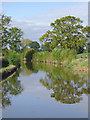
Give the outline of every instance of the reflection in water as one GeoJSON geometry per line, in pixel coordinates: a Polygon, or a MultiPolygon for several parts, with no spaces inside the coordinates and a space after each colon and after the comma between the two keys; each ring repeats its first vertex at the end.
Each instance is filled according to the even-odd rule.
{"type": "Polygon", "coordinates": [[[32,63],[30,62],[24,63],[26,62],[22,62],[21,65],[22,68],[21,75],[28,76],[32,74],[33,73],[37,73],[38,71],[39,70],[35,70],[32,63]]]}
{"type": "Polygon", "coordinates": [[[45,71],[46,73],[46,75],[44,79],[41,78],[40,81],[40,83],[48,89],[50,90],[51,89],[53,90],[53,94],[52,92],[51,97],[53,97],[58,101],[62,102],[63,103],[71,104],[80,102],[82,99],[82,94],[88,94],[87,87],[87,75],[83,75],[75,74],[69,70],[66,69],[61,67],[56,67],[55,65],[47,64],[37,64],[25,63],[21,63],[21,69],[19,69],[13,77],[9,78],[4,82],[2,84],[2,103],[3,107],[8,106],[6,105],[11,105],[11,99],[13,95],[15,96],[19,94],[23,91],[20,80],[18,80],[19,73],[20,74],[25,76],[29,76],[33,73],[37,73],[39,71],[45,71]]]}
{"type": "Polygon", "coordinates": [[[2,84],[2,105],[5,109],[5,106],[10,105],[11,105],[11,97],[14,95],[15,96],[19,94],[23,91],[23,89],[21,85],[20,80],[17,79],[19,75],[20,71],[20,69],[15,73],[17,74],[13,75],[13,77],[7,79],[9,80],[4,81],[2,84]]]}
{"type": "MultiPolygon", "coordinates": [[[[87,75],[83,75],[75,74],[69,70],[62,67],[57,67],[43,64],[42,66],[44,67],[40,67],[40,69],[48,71],[47,72],[47,73],[44,79],[40,79],[40,81],[46,88],[50,90],[51,89],[53,90],[53,94],[52,92],[51,97],[54,97],[56,100],[61,102],[62,103],[70,104],[79,103],[80,101],[81,99],[82,101],[82,94],[88,94],[87,81],[87,75]]],[[[37,69],[39,66],[38,64],[37,69]]]]}

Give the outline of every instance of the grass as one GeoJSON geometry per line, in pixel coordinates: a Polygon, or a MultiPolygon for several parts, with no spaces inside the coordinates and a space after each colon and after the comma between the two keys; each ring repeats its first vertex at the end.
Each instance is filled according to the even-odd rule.
{"type": "Polygon", "coordinates": [[[63,65],[67,64],[66,65],[70,63],[71,63],[72,60],[76,58],[76,51],[74,50],[67,49],[55,48],[52,52],[42,51],[43,52],[38,52],[33,55],[33,61],[44,62],[44,61],[47,62],[52,62],[50,63],[54,62],[53,63],[55,62],[59,64],[65,64],[63,65]]]}
{"type": "Polygon", "coordinates": [[[85,59],[88,58],[88,53],[81,53],[83,54],[78,54],[77,57],[77,59],[81,58],[85,59]]]}
{"type": "Polygon", "coordinates": [[[76,58],[76,59],[73,60],[68,66],[68,68],[70,68],[74,71],[81,71],[88,72],[88,53],[81,53],[83,54],[78,54],[76,58]]]}

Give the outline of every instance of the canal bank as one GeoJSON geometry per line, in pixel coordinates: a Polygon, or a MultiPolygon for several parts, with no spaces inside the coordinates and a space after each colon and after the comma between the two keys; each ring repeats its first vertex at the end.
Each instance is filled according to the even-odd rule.
{"type": "Polygon", "coordinates": [[[2,79],[0,81],[8,77],[14,73],[17,69],[18,68],[14,65],[9,65],[9,66],[1,69],[0,72],[0,76],[3,76],[1,77],[2,79]]]}

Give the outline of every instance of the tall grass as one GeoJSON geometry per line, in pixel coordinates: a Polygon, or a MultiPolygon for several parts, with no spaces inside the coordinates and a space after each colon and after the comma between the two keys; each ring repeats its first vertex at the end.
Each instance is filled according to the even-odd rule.
{"type": "Polygon", "coordinates": [[[60,49],[56,48],[51,52],[46,51],[42,52],[38,52],[33,55],[33,61],[44,62],[56,62],[60,64],[60,63],[64,62],[64,64],[68,64],[75,58],[77,53],[76,52],[75,50],[65,49],[60,49]]]}

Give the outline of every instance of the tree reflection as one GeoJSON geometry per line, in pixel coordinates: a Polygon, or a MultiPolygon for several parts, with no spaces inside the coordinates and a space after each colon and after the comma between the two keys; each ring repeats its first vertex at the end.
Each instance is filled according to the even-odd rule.
{"type": "Polygon", "coordinates": [[[33,64],[30,62],[28,62],[24,63],[26,62],[21,62],[22,69],[21,74],[21,75],[28,76],[32,74],[33,73],[37,73],[39,71],[35,69],[34,70],[33,64]]]}
{"type": "Polygon", "coordinates": [[[15,96],[19,94],[23,91],[23,89],[21,85],[20,80],[18,80],[19,72],[20,74],[20,68],[16,73],[15,75],[12,76],[14,77],[8,78],[9,79],[3,82],[2,83],[2,105],[4,108],[8,105],[11,105],[11,97],[14,95],[15,96]]]}
{"type": "Polygon", "coordinates": [[[53,91],[53,93],[51,93],[51,97],[54,97],[56,100],[61,102],[62,103],[70,104],[79,103],[82,99],[82,94],[88,94],[87,79],[87,74],[86,76],[77,74],[75,74],[69,70],[66,69],[61,67],[62,68],[55,67],[54,65],[53,70],[46,74],[45,78],[44,79],[40,79],[40,81],[46,88],[50,90],[51,88],[53,91]]]}

